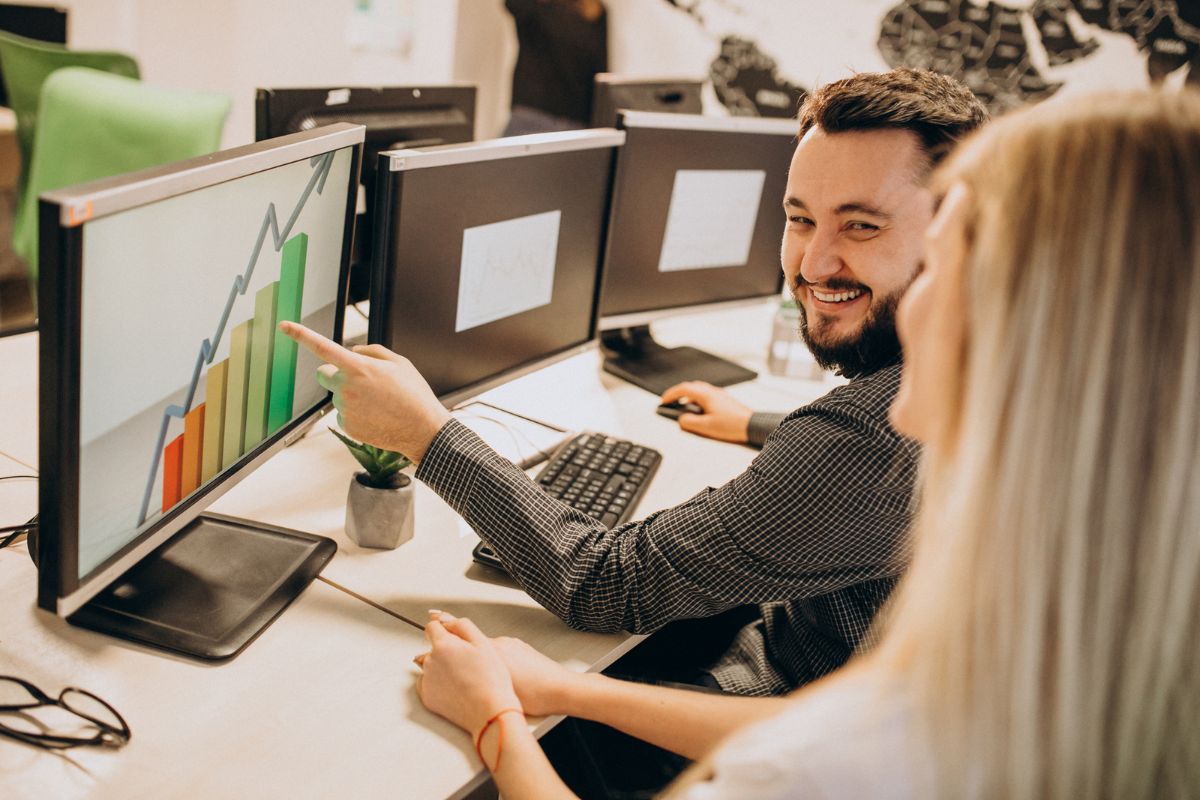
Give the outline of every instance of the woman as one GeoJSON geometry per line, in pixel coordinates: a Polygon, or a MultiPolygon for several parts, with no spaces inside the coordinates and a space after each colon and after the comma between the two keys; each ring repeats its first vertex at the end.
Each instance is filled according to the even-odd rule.
{"type": "Polygon", "coordinates": [[[906,355],[903,385],[891,412],[896,427],[924,443],[924,482],[912,569],[899,589],[879,647],[847,669],[785,700],[720,697],[640,686],[567,672],[514,640],[488,640],[466,621],[444,616],[431,622],[420,695],[428,706],[482,737],[480,752],[508,798],[555,796],[564,792],[515,708],[534,714],[560,712],[597,719],[704,762],[673,790],[686,797],[1179,797],[1200,795],[1200,96],[1150,92],[1094,96],[1036,107],[1000,119],[964,145],[937,176],[944,200],[929,233],[926,268],[901,303],[898,324],[906,355]]]}

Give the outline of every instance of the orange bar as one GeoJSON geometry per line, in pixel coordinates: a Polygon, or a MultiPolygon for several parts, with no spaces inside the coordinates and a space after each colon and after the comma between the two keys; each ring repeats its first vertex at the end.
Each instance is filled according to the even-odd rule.
{"type": "Polygon", "coordinates": [[[180,435],[170,442],[164,450],[163,475],[162,509],[164,513],[180,501],[181,497],[181,475],[184,446],[184,436],[180,435]]]}
{"type": "Polygon", "coordinates": [[[181,496],[185,497],[198,488],[202,469],[203,437],[205,420],[205,403],[200,403],[184,416],[184,438],[181,474],[181,496]]]}

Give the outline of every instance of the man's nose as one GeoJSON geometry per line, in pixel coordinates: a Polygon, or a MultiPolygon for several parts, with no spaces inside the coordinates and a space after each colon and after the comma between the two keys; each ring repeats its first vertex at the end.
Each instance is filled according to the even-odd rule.
{"type": "Polygon", "coordinates": [[[809,284],[819,284],[842,271],[845,265],[841,257],[834,234],[826,234],[818,231],[809,242],[803,254],[800,265],[800,277],[809,284]]]}

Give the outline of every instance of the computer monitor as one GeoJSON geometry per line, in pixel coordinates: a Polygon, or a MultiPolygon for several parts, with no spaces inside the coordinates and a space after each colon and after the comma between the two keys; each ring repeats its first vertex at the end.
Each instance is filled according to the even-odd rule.
{"type": "Polygon", "coordinates": [[[690,347],[664,348],[651,338],[649,323],[670,312],[773,296],[781,292],[782,278],[778,252],[782,228],[781,204],[797,130],[793,120],[622,112],[620,125],[628,136],[618,158],[610,216],[601,307],[601,343],[606,356],[603,368],[656,394],[683,380],[702,380],[723,386],[756,377],[753,371],[690,347]]]}
{"type": "Polygon", "coordinates": [[[468,142],[474,139],[476,87],[467,83],[429,86],[293,88],[258,89],[256,95],[256,139],[261,140],[310,129],[333,122],[349,122],[366,126],[363,178],[364,189],[353,253],[347,302],[357,303],[369,297],[373,209],[375,167],[380,151],[468,142]]]}
{"type": "MultiPolygon", "coordinates": [[[[2,3],[0,7],[0,30],[31,39],[59,44],[66,44],[68,15],[66,9],[52,6],[2,3]]],[[[0,106],[8,107],[9,103],[3,75],[0,73],[0,106]]]]}
{"type": "Polygon", "coordinates": [[[315,420],[330,398],[314,379],[318,361],[276,330],[280,320],[299,320],[335,340],[339,339],[363,134],[363,127],[341,124],[48,193],[40,201],[41,258],[40,410],[39,605],[73,623],[200,658],[219,659],[236,654],[307,585],[337,548],[329,539],[201,512],[315,420]]]}
{"type": "Polygon", "coordinates": [[[636,78],[613,73],[600,73],[595,76],[595,89],[593,97],[592,127],[613,127],[617,125],[619,110],[633,110],[666,113],[697,114],[702,113],[702,82],[698,80],[674,78],[636,78]]]}
{"type": "Polygon", "coordinates": [[[609,129],[535,134],[424,150],[389,151],[380,158],[377,198],[381,224],[377,226],[370,338],[409,358],[448,407],[503,381],[588,347],[594,341],[596,301],[613,160],[625,134],[609,129]]]}

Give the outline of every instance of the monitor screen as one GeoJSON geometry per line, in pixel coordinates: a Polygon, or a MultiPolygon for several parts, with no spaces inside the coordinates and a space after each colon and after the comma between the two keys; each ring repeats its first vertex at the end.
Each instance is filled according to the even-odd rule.
{"type": "Polygon", "coordinates": [[[780,292],[782,279],[778,253],[782,228],[780,208],[797,131],[794,120],[625,112],[620,116],[627,138],[618,158],[609,226],[601,314],[604,327],[650,323],[661,310],[767,296],[780,292]]]}
{"type": "Polygon", "coordinates": [[[611,129],[538,134],[426,150],[386,152],[379,162],[380,225],[377,232],[370,338],[411,359],[445,403],[451,404],[515,374],[591,343],[595,330],[595,308],[612,165],[624,134],[611,129]]]}
{"type": "Polygon", "coordinates": [[[348,295],[349,302],[360,302],[369,296],[373,213],[370,200],[374,195],[375,168],[379,153],[385,150],[434,146],[473,141],[477,87],[465,84],[427,86],[291,88],[260,88],[256,94],[256,139],[261,140],[307,130],[334,122],[349,122],[366,126],[363,177],[364,186],[357,234],[355,238],[348,295]]]}
{"type": "Polygon", "coordinates": [[[595,78],[595,90],[593,98],[592,127],[612,127],[617,125],[619,110],[633,110],[665,113],[698,114],[702,112],[702,82],[697,80],[666,78],[635,78],[612,73],[598,73],[595,78]]]}
{"type": "Polygon", "coordinates": [[[43,195],[41,210],[43,320],[41,339],[41,458],[54,466],[42,478],[43,580],[38,596],[42,605],[65,615],[180,528],[282,444],[283,437],[316,416],[329,397],[315,380],[316,359],[275,330],[281,320],[298,320],[331,338],[340,339],[344,286],[363,132],[360,126],[339,125],[43,195]]]}
{"type": "MultiPolygon", "coordinates": [[[[67,44],[67,11],[63,8],[38,5],[0,3],[0,30],[31,39],[59,44],[67,44]]],[[[9,106],[8,99],[2,73],[0,76],[0,106],[9,106]]]]}

